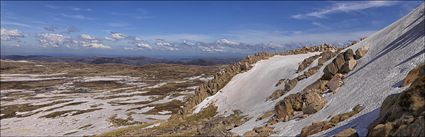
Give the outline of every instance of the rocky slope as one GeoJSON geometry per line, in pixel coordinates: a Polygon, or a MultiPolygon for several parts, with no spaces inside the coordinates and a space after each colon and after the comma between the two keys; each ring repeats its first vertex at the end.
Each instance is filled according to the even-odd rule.
{"type": "Polygon", "coordinates": [[[171,120],[160,122],[157,127],[137,129],[115,135],[208,135],[225,136],[234,135],[257,136],[365,136],[386,135],[390,136],[407,135],[423,135],[423,126],[423,84],[422,71],[413,69],[424,63],[425,58],[424,35],[424,3],[402,18],[372,35],[358,42],[354,42],[343,49],[333,48],[328,45],[306,48],[280,53],[262,53],[248,57],[240,62],[231,65],[214,75],[214,79],[203,84],[197,89],[195,94],[185,105],[179,115],[174,115],[171,120]],[[227,119],[237,119],[232,125],[227,119]]]}
{"type": "MultiPolygon", "coordinates": [[[[270,135],[287,136],[330,135],[349,133],[356,130],[356,135],[366,136],[372,121],[378,118],[379,114],[378,110],[387,96],[404,91],[408,87],[399,87],[405,83],[402,78],[415,67],[424,62],[424,3],[407,15],[389,26],[377,32],[369,37],[342,50],[321,51],[305,54],[280,56],[276,55],[266,58],[261,58],[250,70],[236,71],[229,82],[224,81],[225,85],[221,88],[216,88],[207,94],[201,95],[194,104],[199,104],[194,108],[195,113],[210,105],[217,106],[218,115],[227,116],[237,109],[250,120],[241,125],[229,131],[242,135],[265,135],[265,131],[270,135]],[[270,112],[274,112],[272,116],[262,117],[270,112]],[[272,128],[273,130],[258,130],[272,128]]],[[[403,135],[391,130],[392,135],[403,135]]]]}

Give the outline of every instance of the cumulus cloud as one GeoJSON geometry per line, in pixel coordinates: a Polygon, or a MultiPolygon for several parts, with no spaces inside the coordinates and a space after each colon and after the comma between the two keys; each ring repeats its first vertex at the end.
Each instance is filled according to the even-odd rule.
{"type": "Polygon", "coordinates": [[[1,28],[1,40],[3,41],[18,40],[19,38],[23,38],[24,37],[23,33],[16,29],[11,29],[1,28]]]}
{"type": "Polygon", "coordinates": [[[155,44],[159,50],[164,50],[175,51],[179,50],[174,44],[163,39],[156,39],[155,42],[155,44]]]}
{"type": "Polygon", "coordinates": [[[358,11],[366,9],[380,7],[391,6],[396,4],[399,2],[391,1],[366,1],[362,2],[346,2],[333,4],[332,6],[328,8],[315,11],[308,13],[292,15],[291,17],[297,19],[302,19],[312,17],[318,18],[322,18],[329,14],[337,13],[346,12],[358,11]]]}
{"type": "Polygon", "coordinates": [[[88,34],[81,34],[80,37],[84,40],[95,40],[95,37],[92,36],[88,34]]]}
{"type": "Polygon", "coordinates": [[[78,42],[82,45],[81,46],[89,48],[98,48],[109,49],[112,47],[103,44],[93,36],[92,36],[88,34],[82,34],[80,35],[81,41],[78,42]]]}
{"type": "Polygon", "coordinates": [[[42,47],[58,47],[62,45],[66,44],[66,39],[67,39],[64,35],[60,34],[52,33],[40,33],[42,34],[38,34],[39,39],[39,43],[40,43],[42,47]]]}
{"type": "Polygon", "coordinates": [[[233,41],[226,39],[219,39],[218,41],[217,39],[217,44],[224,45],[235,46],[241,44],[238,42],[233,41]]]}
{"type": "Polygon", "coordinates": [[[153,47],[146,41],[140,38],[136,37],[132,42],[132,44],[133,44],[139,49],[153,49],[153,47]]]}
{"type": "Polygon", "coordinates": [[[108,46],[107,46],[101,43],[92,42],[94,43],[90,42],[83,42],[83,46],[85,47],[92,48],[96,48],[109,49],[112,47],[108,46]]]}
{"type": "Polygon", "coordinates": [[[122,40],[128,38],[128,36],[122,33],[115,32],[111,32],[111,36],[109,37],[105,37],[106,40],[116,41],[117,40],[122,40]]]}

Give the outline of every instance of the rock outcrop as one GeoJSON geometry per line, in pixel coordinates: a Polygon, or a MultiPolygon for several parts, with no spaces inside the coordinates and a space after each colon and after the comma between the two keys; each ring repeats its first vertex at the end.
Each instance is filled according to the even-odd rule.
{"type": "Polygon", "coordinates": [[[304,95],[303,100],[305,100],[302,110],[304,114],[312,114],[317,112],[323,108],[325,106],[326,102],[318,93],[313,92],[309,92],[305,94],[304,95]]]}
{"type": "Polygon", "coordinates": [[[358,135],[356,130],[353,128],[350,128],[346,129],[336,134],[335,133],[335,137],[356,137],[360,136],[358,135]]]}
{"type": "Polygon", "coordinates": [[[306,137],[310,135],[312,135],[319,132],[333,127],[334,125],[331,123],[326,121],[322,121],[320,122],[316,122],[312,123],[312,125],[302,128],[300,135],[300,137],[306,137]]]}
{"type": "MultiPolygon", "coordinates": [[[[368,136],[412,136],[417,137],[425,135],[425,63],[417,68],[420,72],[416,74],[416,78],[410,86],[410,87],[401,93],[388,96],[384,101],[380,109],[380,114],[378,118],[373,122],[369,128],[368,136]]],[[[415,69],[411,71],[416,71],[415,69]]]]}
{"type": "Polygon", "coordinates": [[[330,81],[329,79],[329,83],[328,81],[327,86],[331,92],[336,92],[337,89],[342,86],[343,83],[342,78],[343,80],[343,75],[338,73],[339,74],[334,75],[330,81]]]}
{"type": "Polygon", "coordinates": [[[349,118],[358,113],[363,109],[360,105],[356,105],[350,112],[339,114],[331,118],[331,120],[327,121],[314,122],[310,125],[302,128],[300,135],[302,137],[304,137],[315,134],[333,127],[339,123],[349,118]]]}
{"type": "Polygon", "coordinates": [[[299,66],[297,70],[297,73],[301,72],[306,68],[313,63],[313,61],[319,57],[321,56],[319,55],[315,55],[310,57],[309,57],[303,60],[299,66]]]}
{"type": "Polygon", "coordinates": [[[359,59],[363,57],[368,51],[369,48],[366,46],[364,46],[356,50],[355,54],[354,58],[355,56],[355,59],[359,59]]]}

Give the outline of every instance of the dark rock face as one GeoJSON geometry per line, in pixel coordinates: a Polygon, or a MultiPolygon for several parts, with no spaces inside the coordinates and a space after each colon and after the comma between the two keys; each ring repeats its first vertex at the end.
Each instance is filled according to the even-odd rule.
{"type": "Polygon", "coordinates": [[[417,74],[417,78],[413,82],[408,89],[398,94],[388,96],[384,101],[380,109],[380,115],[369,128],[368,136],[413,136],[417,137],[425,135],[425,63],[417,68],[421,71],[417,74]]]}

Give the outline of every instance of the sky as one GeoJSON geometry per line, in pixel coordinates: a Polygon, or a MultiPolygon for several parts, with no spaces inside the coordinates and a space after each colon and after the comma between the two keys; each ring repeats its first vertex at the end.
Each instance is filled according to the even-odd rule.
{"type": "Polygon", "coordinates": [[[1,55],[104,55],[127,56],[162,56],[173,55],[177,56],[200,55],[235,55],[252,53],[260,51],[281,50],[324,43],[342,43],[368,36],[390,24],[408,13],[421,4],[421,1],[344,1],[340,2],[330,1],[270,1],[266,2],[254,1],[171,1],[33,1],[1,1],[1,55]]]}

